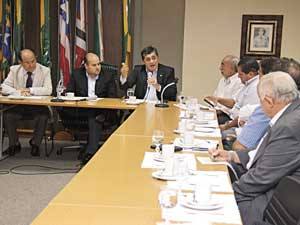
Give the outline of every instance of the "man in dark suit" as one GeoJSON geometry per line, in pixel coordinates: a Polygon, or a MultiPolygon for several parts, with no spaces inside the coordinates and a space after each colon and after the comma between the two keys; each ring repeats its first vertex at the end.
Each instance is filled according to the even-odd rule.
{"type": "Polygon", "coordinates": [[[258,92],[262,108],[268,117],[272,118],[270,122],[270,127],[255,150],[244,150],[235,152],[231,151],[217,150],[209,150],[211,156],[217,160],[225,160],[233,163],[242,175],[239,180],[233,183],[233,187],[236,200],[237,201],[244,225],[248,225],[253,224],[255,220],[262,220],[264,211],[273,194],[274,190],[281,179],[286,176],[300,176],[300,139],[299,135],[300,129],[300,107],[299,94],[295,83],[291,76],[283,72],[274,72],[262,77],[258,86],[258,92]]]}
{"type": "MultiPolygon", "coordinates": [[[[157,49],[151,46],[142,49],[141,55],[144,65],[136,65],[131,73],[128,75],[129,71],[128,66],[124,64],[121,69],[121,77],[120,79],[121,83],[121,87],[124,91],[136,85],[135,90],[135,96],[139,99],[152,100],[156,101],[161,99],[161,92],[166,85],[171,83],[175,81],[174,68],[160,64],[159,63],[159,58],[157,49]]],[[[175,101],[176,99],[177,89],[175,84],[165,90],[163,98],[167,100],[175,101]]]]}
{"type": "MultiPolygon", "coordinates": [[[[74,72],[67,87],[66,92],[74,92],[75,96],[88,97],[116,97],[116,89],[112,74],[110,72],[101,70],[101,66],[99,57],[93,53],[87,53],[84,62],[84,67],[76,70],[74,72]]],[[[98,150],[101,133],[103,129],[103,124],[105,116],[108,112],[107,110],[87,109],[79,109],[79,117],[88,117],[88,129],[89,127],[88,143],[85,155],[82,161],[84,165],[94,154],[98,150]]],[[[67,112],[68,112],[68,109],[63,110],[67,112]]],[[[70,113],[74,113],[73,111],[69,111],[70,113]]]]}

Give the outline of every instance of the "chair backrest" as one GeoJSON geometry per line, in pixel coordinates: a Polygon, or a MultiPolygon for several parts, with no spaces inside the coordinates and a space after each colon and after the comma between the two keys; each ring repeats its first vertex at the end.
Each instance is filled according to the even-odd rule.
{"type": "Polygon", "coordinates": [[[120,78],[120,76],[118,75],[120,75],[118,67],[115,65],[110,64],[102,62],[101,63],[101,69],[103,69],[104,70],[112,73],[114,77],[113,77],[116,89],[116,97],[120,98],[124,96],[125,95],[123,90],[121,90],[119,82],[120,78]]]}
{"type": "Polygon", "coordinates": [[[274,193],[264,213],[264,220],[273,225],[296,225],[299,223],[300,215],[300,177],[297,178],[293,176],[285,176],[280,182],[274,191],[274,193]]]}

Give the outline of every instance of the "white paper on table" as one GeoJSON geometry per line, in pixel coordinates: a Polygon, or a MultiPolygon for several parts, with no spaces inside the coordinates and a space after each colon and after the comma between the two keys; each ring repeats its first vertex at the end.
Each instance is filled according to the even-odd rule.
{"type": "Polygon", "coordinates": [[[105,98],[101,98],[91,99],[87,98],[88,101],[96,101],[103,100],[105,98]]]}
{"type": "Polygon", "coordinates": [[[180,205],[180,198],[178,199],[178,203],[176,207],[172,208],[162,208],[162,219],[166,219],[178,222],[195,222],[200,221],[204,224],[211,222],[211,223],[215,223],[242,224],[238,207],[235,200],[234,195],[226,194],[213,194],[212,197],[213,201],[215,198],[217,201],[222,203],[223,207],[219,209],[213,210],[198,210],[190,209],[180,205]]]}
{"type": "Polygon", "coordinates": [[[219,164],[222,165],[226,165],[231,171],[234,175],[237,180],[239,179],[237,175],[237,173],[230,163],[229,163],[225,161],[212,161],[211,158],[207,157],[197,157],[197,159],[200,163],[206,165],[204,164],[208,165],[212,165],[216,164],[215,165],[219,164]]]}
{"type": "Polygon", "coordinates": [[[181,138],[175,138],[174,143],[175,146],[183,147],[185,149],[183,150],[201,151],[206,151],[210,148],[215,148],[216,146],[219,142],[216,140],[206,140],[194,139],[194,143],[191,145],[186,146],[183,142],[183,139],[181,138]]]}
{"type": "Polygon", "coordinates": [[[37,100],[49,98],[49,96],[22,96],[12,95],[8,95],[10,96],[6,96],[10,99],[17,99],[15,100],[20,99],[35,99],[37,100]]]}
{"type": "MultiPolygon", "coordinates": [[[[166,163],[154,160],[154,158],[157,153],[155,152],[145,152],[143,161],[141,167],[141,168],[160,169],[164,168],[165,164],[166,163]]],[[[187,159],[188,170],[196,170],[196,162],[195,157],[193,154],[187,153],[175,153],[175,157],[179,156],[182,157],[186,157],[187,159]]]]}
{"type": "Polygon", "coordinates": [[[204,184],[210,184],[212,191],[215,192],[233,193],[233,189],[232,188],[231,183],[228,177],[227,172],[223,171],[194,171],[193,174],[195,175],[191,175],[186,178],[182,181],[168,181],[168,185],[169,187],[177,189],[189,190],[194,191],[197,184],[201,186],[202,182],[204,184]]]}
{"type": "Polygon", "coordinates": [[[216,128],[219,128],[219,125],[217,120],[200,120],[194,119],[194,121],[193,121],[195,125],[195,126],[200,127],[216,128]]]}

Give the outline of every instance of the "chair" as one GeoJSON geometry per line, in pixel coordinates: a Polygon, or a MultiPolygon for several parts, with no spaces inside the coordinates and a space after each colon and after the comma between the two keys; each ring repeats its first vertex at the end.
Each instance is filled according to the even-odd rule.
{"type": "Polygon", "coordinates": [[[270,224],[275,225],[296,225],[300,223],[300,197],[299,193],[300,187],[300,177],[296,178],[291,176],[285,176],[280,182],[276,188],[272,197],[264,212],[264,221],[270,224]]]}
{"type": "MultiPolygon", "coordinates": [[[[47,106],[49,114],[48,124],[47,128],[48,127],[45,131],[44,135],[44,139],[45,153],[46,157],[49,157],[54,149],[54,140],[55,126],[54,126],[56,119],[55,121],[53,110],[50,106],[47,106]],[[49,139],[51,142],[51,147],[49,153],[47,143],[49,139]]],[[[24,133],[32,133],[32,128],[30,121],[34,120],[32,116],[24,116],[22,120],[23,121],[29,121],[30,127],[31,128],[19,128],[18,127],[17,132],[24,133]]],[[[5,129],[3,127],[3,136],[2,140],[4,140],[5,133],[5,129]]],[[[3,146],[3,143],[2,144],[3,146]]]]}
{"type": "MultiPolygon", "coordinates": [[[[57,155],[61,155],[64,149],[75,149],[84,150],[85,144],[80,142],[80,137],[87,136],[88,124],[87,118],[83,116],[80,116],[78,112],[78,108],[73,108],[74,113],[66,112],[69,110],[62,110],[58,109],[58,111],[63,127],[69,130],[73,131],[74,140],[79,140],[79,145],[62,147],[57,150],[57,155]]],[[[106,140],[109,136],[118,126],[120,122],[121,115],[123,115],[119,109],[118,111],[114,110],[117,114],[112,113],[108,113],[105,117],[100,117],[96,120],[103,122],[103,135],[102,140],[106,140]]],[[[101,65],[101,69],[111,72],[113,74],[116,87],[116,96],[122,98],[123,94],[119,86],[118,67],[114,65],[102,62],[101,65]]]]}

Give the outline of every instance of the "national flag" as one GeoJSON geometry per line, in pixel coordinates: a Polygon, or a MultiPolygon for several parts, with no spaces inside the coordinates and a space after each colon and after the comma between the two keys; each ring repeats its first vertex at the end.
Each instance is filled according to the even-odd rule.
{"type": "Polygon", "coordinates": [[[128,66],[130,62],[131,52],[131,0],[123,0],[123,47],[122,58],[122,62],[125,62],[128,66]]]}
{"type": "Polygon", "coordinates": [[[4,4],[3,4],[5,7],[3,15],[4,19],[3,20],[4,32],[2,46],[3,59],[2,64],[2,70],[7,71],[10,66],[12,62],[12,55],[11,36],[12,31],[11,24],[11,0],[6,0],[4,4]]]}
{"type": "Polygon", "coordinates": [[[85,9],[86,7],[85,0],[76,0],[76,19],[75,38],[75,63],[74,67],[78,69],[81,65],[85,56],[87,48],[86,39],[86,33],[85,14],[85,9]]]}
{"type": "Polygon", "coordinates": [[[14,4],[15,4],[14,16],[13,35],[13,62],[15,63],[18,61],[16,56],[21,49],[23,49],[24,41],[23,31],[22,12],[22,8],[23,0],[15,0],[14,4]]]}
{"type": "Polygon", "coordinates": [[[102,5],[101,0],[96,0],[95,5],[95,44],[94,46],[96,54],[98,55],[101,61],[104,61],[104,56],[103,37],[103,31],[102,12],[102,5]]]}
{"type": "Polygon", "coordinates": [[[48,66],[50,66],[50,61],[51,63],[50,56],[50,26],[49,22],[50,18],[49,11],[49,0],[40,0],[40,36],[41,50],[40,61],[43,65],[48,66]]]}
{"type": "Polygon", "coordinates": [[[60,12],[59,23],[59,27],[60,33],[59,31],[60,36],[59,53],[59,57],[60,63],[59,62],[60,71],[60,75],[62,79],[63,77],[63,85],[66,87],[69,81],[70,77],[70,47],[70,35],[69,4],[69,0],[60,0],[60,12]]]}

